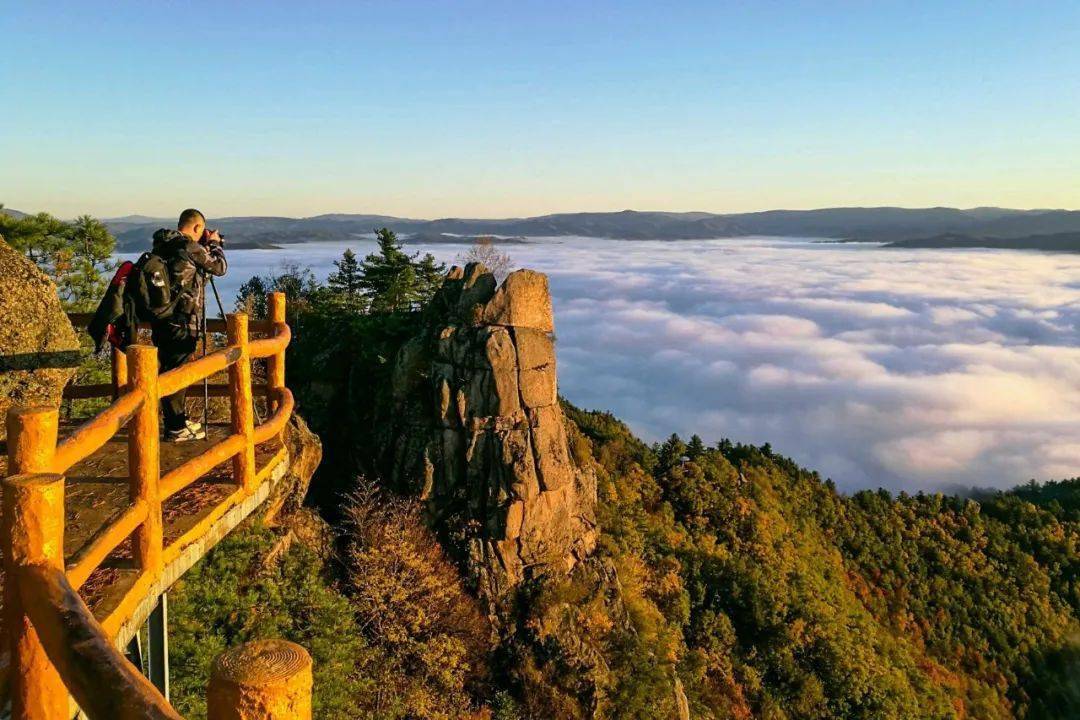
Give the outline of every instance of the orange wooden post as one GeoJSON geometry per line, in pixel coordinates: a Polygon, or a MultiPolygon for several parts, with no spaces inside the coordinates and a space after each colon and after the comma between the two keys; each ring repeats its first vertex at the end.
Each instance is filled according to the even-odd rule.
{"type": "Polygon", "coordinates": [[[68,692],[57,670],[48,658],[37,634],[25,613],[27,599],[20,596],[19,568],[32,564],[52,566],[63,572],[64,494],[64,477],[57,474],[21,474],[8,477],[3,481],[2,550],[6,577],[4,584],[4,616],[9,635],[11,659],[11,716],[13,720],[66,720],[70,717],[68,692]]]}
{"type": "Polygon", "coordinates": [[[207,720],[312,720],[312,660],[304,647],[282,640],[262,640],[247,643],[227,651],[218,657],[213,667],[207,695],[207,720]]]}
{"type": "Polygon", "coordinates": [[[58,430],[59,411],[51,407],[40,406],[13,408],[9,409],[6,420],[8,463],[8,475],[39,472],[47,472],[50,468],[55,452],[58,430]]]}
{"type": "Polygon", "coordinates": [[[251,363],[248,332],[248,316],[244,313],[235,313],[227,315],[227,331],[228,345],[239,348],[239,358],[229,368],[231,423],[231,432],[244,438],[245,442],[244,447],[233,459],[233,471],[234,481],[243,488],[245,492],[253,492],[255,488],[255,457],[253,440],[254,430],[254,418],[251,379],[251,363]]]}
{"type": "Polygon", "coordinates": [[[148,509],[147,518],[134,535],[134,555],[138,567],[145,572],[156,573],[162,569],[163,533],[159,487],[160,473],[160,434],[158,380],[158,360],[156,347],[147,345],[131,345],[127,351],[127,358],[131,371],[130,386],[143,394],[142,404],[128,423],[129,489],[131,501],[145,501],[148,509]]]}
{"type": "MultiPolygon", "coordinates": [[[[268,385],[271,411],[276,409],[280,401],[280,390],[285,387],[285,348],[268,358],[268,385]]],[[[268,294],[269,318],[273,326],[273,331],[276,336],[283,328],[286,322],[286,298],[283,292],[273,292],[268,294]]]]}
{"type": "Polygon", "coordinates": [[[128,368],[127,357],[117,346],[112,346],[111,355],[111,369],[114,398],[118,397],[125,390],[128,380],[128,368]]]}

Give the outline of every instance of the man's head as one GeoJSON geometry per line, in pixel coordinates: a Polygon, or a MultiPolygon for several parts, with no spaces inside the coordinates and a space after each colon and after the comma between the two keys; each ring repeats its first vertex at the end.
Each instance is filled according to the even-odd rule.
{"type": "Polygon", "coordinates": [[[181,213],[178,221],[177,230],[192,240],[198,242],[202,237],[205,229],[206,223],[203,213],[196,209],[192,208],[188,208],[181,213]]]}

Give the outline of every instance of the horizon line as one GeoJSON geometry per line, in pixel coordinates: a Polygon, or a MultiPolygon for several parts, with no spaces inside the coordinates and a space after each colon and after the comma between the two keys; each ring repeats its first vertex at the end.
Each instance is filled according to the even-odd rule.
{"type": "MultiPolygon", "coordinates": [[[[1020,212],[1079,212],[1080,208],[1050,207],[1033,207],[1025,208],[994,205],[980,205],[965,207],[943,205],[921,206],[887,205],[831,205],[805,208],[782,207],[728,212],[718,212],[706,210],[640,210],[632,208],[613,210],[579,210],[546,212],[534,215],[494,215],[490,216],[462,215],[446,215],[429,217],[361,211],[329,211],[306,215],[242,214],[207,214],[207,219],[221,220],[249,218],[280,218],[294,220],[305,220],[337,215],[348,216],[379,216],[402,220],[428,221],[455,220],[521,220],[562,215],[635,213],[683,214],[703,214],[719,217],[777,212],[814,212],[832,210],[883,210],[890,209],[915,211],[948,210],[967,212],[982,210],[996,210],[1020,212]]],[[[121,215],[99,215],[88,213],[104,221],[119,221],[131,218],[142,218],[148,221],[170,220],[171,216],[145,214],[138,212],[131,212],[121,215]]],[[[3,209],[32,215],[46,210],[27,211],[2,203],[3,209]]]]}

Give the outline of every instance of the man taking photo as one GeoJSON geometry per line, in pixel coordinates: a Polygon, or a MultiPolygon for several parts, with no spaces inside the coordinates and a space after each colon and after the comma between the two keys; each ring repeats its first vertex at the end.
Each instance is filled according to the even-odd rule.
{"type": "MultiPolygon", "coordinates": [[[[205,300],[206,275],[223,276],[227,269],[222,238],[216,230],[207,231],[205,216],[198,209],[190,208],[181,212],[176,230],[160,229],[153,234],[153,254],[160,256],[167,266],[170,285],[179,296],[172,314],[152,323],[152,339],[158,350],[160,372],[166,372],[190,360],[196,350],[205,300]]],[[[188,421],[186,407],[186,387],[162,399],[165,439],[174,443],[205,438],[207,433],[200,423],[188,421]]]]}

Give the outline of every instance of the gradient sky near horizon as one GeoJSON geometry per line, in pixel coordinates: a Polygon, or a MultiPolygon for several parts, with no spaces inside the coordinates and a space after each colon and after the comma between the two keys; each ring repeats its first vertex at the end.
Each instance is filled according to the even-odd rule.
{"type": "Polygon", "coordinates": [[[5,99],[0,119],[0,201],[15,209],[109,216],[136,213],[171,216],[180,206],[197,205],[213,216],[251,214],[310,215],[326,212],[377,212],[415,217],[532,215],[556,211],[638,209],[730,211],[846,205],[1080,207],[1080,4],[1073,2],[481,2],[365,2],[249,3],[194,2],[9,2],[0,13],[0,67],[5,99]]]}

